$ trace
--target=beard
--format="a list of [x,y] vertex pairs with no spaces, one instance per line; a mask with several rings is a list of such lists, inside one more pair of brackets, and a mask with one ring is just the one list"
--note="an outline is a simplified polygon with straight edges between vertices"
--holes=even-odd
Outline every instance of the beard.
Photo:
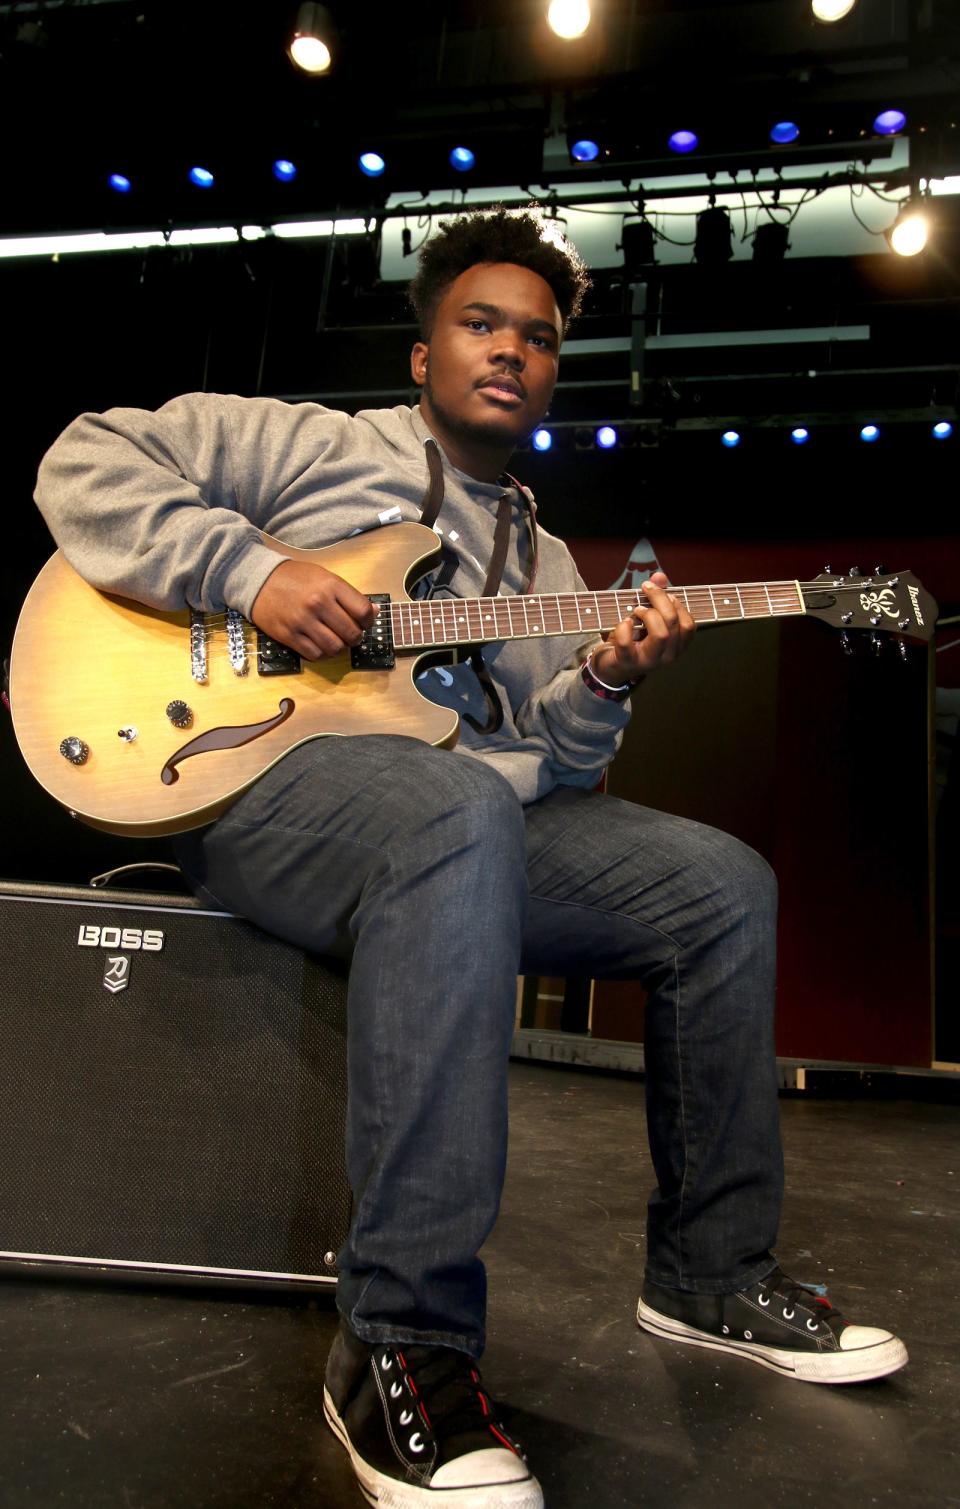
[[479,444],[488,446],[492,449],[511,451],[537,427],[532,425],[528,431],[517,432],[508,415],[502,416],[493,411],[487,420],[468,419],[452,410],[438,400],[432,385],[428,367],[423,386],[423,391],[433,413],[450,437],[475,445]]

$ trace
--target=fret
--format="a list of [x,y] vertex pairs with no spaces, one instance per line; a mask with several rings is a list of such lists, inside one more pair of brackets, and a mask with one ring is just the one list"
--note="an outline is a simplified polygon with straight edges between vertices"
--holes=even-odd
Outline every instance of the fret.
[[715,621],[719,617],[712,587],[708,587],[707,590],[709,594],[712,613]]
[[738,585],[736,588],[740,612],[741,617],[746,617],[744,606],[740,589]]
[[773,614],[773,608],[770,597],[770,594],[766,584],[764,582],[763,589],[766,595],[768,609],[771,615]]
[[523,612],[524,627],[523,631],[525,636],[530,636],[530,625],[527,610],[527,604],[528,600],[524,595],[520,599]]

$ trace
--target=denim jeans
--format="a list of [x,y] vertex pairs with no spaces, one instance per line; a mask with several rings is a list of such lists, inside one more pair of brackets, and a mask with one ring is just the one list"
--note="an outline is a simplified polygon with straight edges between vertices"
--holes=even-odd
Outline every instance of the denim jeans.
[[454,1345],[478,1357],[483,1349],[486,1279],[478,1251],[496,1221],[506,1160],[508,1064],[518,972],[639,979],[649,991],[644,1038],[649,1141],[658,1185],[648,1206],[647,1276],[661,1285],[707,1294],[741,1288],[771,1271],[782,1187],[773,1028],[775,885],[769,866],[751,850],[722,832],[597,793],[562,786],[525,809],[500,774],[474,759],[397,736],[318,739],[290,753],[211,826],[180,837],[178,856],[202,893],[286,939],[315,952],[349,956],[347,1169],[354,1196],[354,1223],[339,1257],[338,1305],[354,1332],[365,1340]]

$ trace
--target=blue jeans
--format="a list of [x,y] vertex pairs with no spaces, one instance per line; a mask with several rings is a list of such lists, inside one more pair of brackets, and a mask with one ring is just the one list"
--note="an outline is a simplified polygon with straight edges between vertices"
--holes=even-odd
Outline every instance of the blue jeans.
[[767,863],[738,840],[710,828],[600,794],[563,786],[525,809],[501,775],[473,759],[395,735],[316,740],[289,754],[214,824],[178,839],[180,860],[203,892],[269,931],[315,952],[349,956],[347,1168],[354,1196],[354,1223],[339,1258],[338,1305],[354,1332],[367,1341],[446,1343],[479,1357],[484,1343],[486,1277],[477,1253],[496,1221],[506,1160],[508,1064],[518,972],[636,978],[650,991],[644,1033],[649,1140],[658,1184],[648,1207],[647,1276],[664,1286],[710,1294],[741,1288],[770,1272],[783,1185],[773,1038],[775,883]]

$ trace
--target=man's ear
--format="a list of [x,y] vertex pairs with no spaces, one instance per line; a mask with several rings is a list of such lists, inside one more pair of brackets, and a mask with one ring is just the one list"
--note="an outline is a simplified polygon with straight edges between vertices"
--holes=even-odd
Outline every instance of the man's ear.
[[429,348],[425,342],[416,342],[412,348],[411,357],[411,373],[414,381],[418,386],[423,386],[426,380],[426,374]]

